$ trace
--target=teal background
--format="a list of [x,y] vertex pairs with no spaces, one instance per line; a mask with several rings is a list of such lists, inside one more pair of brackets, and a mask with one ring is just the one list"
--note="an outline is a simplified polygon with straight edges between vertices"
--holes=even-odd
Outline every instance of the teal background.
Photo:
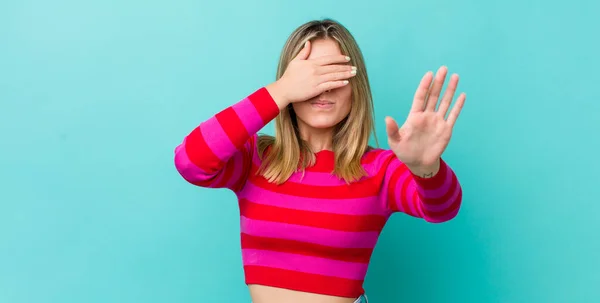
[[0,10],[0,303],[38,302],[250,302],[243,280],[238,234],[238,211],[233,193],[191,187],[178,176],[173,165],[173,148],[200,122],[274,79],[277,58],[288,33],[309,19],[331,17],[343,22],[354,34],[364,52],[375,99],[379,142],[387,148],[383,119],[387,113],[403,121],[410,106],[411,97],[422,74],[443,64],[461,76],[460,90],[467,92],[467,101],[444,157],[458,174],[464,189],[464,205],[457,219],[438,226],[400,214],[392,217],[376,248],[365,286],[372,302],[592,302],[600,301],[600,238],[599,138],[600,112],[598,38],[600,4],[589,1],[418,1],[137,1],[1,1]]

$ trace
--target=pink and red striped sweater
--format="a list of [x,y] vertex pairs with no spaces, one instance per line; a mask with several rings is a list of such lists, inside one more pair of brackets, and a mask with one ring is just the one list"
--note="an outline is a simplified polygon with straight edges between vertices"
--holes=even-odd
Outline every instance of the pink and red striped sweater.
[[447,221],[456,216],[461,205],[462,191],[456,175],[442,159],[440,171],[433,177],[425,179],[411,173],[390,150],[372,149],[363,156],[362,163],[369,176],[349,185],[331,174],[334,164],[334,153],[326,150],[316,153],[316,164],[306,170],[303,177],[301,172],[296,173],[283,185],[275,185],[255,174],[260,164],[256,144],[258,131],[279,114],[279,109],[264,86],[237,103],[221,111],[195,128],[175,150],[175,167],[184,179],[197,186],[230,189],[237,195],[240,211],[241,246],[246,284],[259,284],[308,292],[355,298],[364,293],[363,284],[373,249],[386,222],[393,213],[400,212],[435,223]]

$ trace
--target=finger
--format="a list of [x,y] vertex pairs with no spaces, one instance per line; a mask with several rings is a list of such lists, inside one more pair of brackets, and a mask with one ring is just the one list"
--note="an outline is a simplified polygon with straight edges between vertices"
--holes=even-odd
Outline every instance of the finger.
[[432,80],[432,72],[428,71],[422,78],[418,87],[415,93],[412,106],[410,112],[419,112],[423,111],[425,104],[425,100],[430,84]]
[[442,117],[446,117],[447,111],[454,97],[455,92],[458,84],[459,78],[458,74],[453,74],[450,79],[448,86],[440,104],[438,108],[438,112]]
[[354,66],[346,65],[328,65],[324,66],[321,66],[317,67],[317,74],[321,75],[330,73],[341,72],[347,71],[347,72],[358,69]]
[[340,80],[336,81],[331,81],[322,83],[317,86],[318,91],[319,89],[319,94],[329,90],[332,90],[337,88],[342,87],[348,84],[350,82],[347,80]]
[[356,75],[356,70],[351,69],[350,71],[336,72],[323,75],[322,75],[318,78],[323,82],[327,82],[331,81],[342,80],[350,78]]
[[425,111],[435,111],[436,105],[444,83],[447,73],[447,69],[444,65],[438,69],[434,81],[428,96],[425,101],[426,105]]
[[311,45],[310,40],[307,40],[304,45],[304,46],[301,50],[293,60],[306,60],[308,57],[310,53],[311,49]]
[[388,116],[385,118],[386,128],[386,132],[389,140],[396,142],[401,140],[400,139],[399,129],[398,125],[394,119]]
[[325,56],[319,57],[314,59],[314,62],[319,65],[327,65],[339,63],[345,63],[350,61],[350,57],[343,55],[327,55],[329,56]]
[[465,93],[461,93],[454,105],[448,116],[447,123],[452,127],[454,126],[457,119],[462,109],[466,98],[466,94]]

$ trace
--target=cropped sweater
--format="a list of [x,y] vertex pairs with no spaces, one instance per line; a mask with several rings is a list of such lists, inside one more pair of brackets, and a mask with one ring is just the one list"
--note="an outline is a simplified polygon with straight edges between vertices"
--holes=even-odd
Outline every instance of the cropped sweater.
[[390,216],[395,213],[402,213],[434,223],[446,222],[456,216],[461,205],[462,190],[455,174],[443,159],[438,174],[430,178],[422,178],[412,173],[389,149],[373,148],[364,154],[361,163],[368,176],[349,184],[333,175],[335,156],[332,151],[324,150],[316,153],[316,163],[302,172],[295,172],[284,184],[275,185],[256,173],[261,163],[257,149],[257,133],[279,114],[279,109],[269,92],[263,86],[243,99],[210,117],[189,133],[175,149],[174,164],[180,175],[188,182],[197,186],[230,189],[237,197],[240,213],[240,231],[241,251],[246,285],[258,284],[320,294],[355,298],[364,293],[363,284],[374,247],[383,228]]

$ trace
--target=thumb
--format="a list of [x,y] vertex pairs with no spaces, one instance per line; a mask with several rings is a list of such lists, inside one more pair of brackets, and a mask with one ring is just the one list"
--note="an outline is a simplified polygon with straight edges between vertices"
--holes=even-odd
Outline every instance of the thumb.
[[398,142],[401,138],[399,133],[399,129],[398,125],[394,119],[388,116],[385,118],[387,137],[388,135],[389,140]]
[[304,45],[304,46],[294,59],[295,60],[306,60],[308,57],[310,53],[311,48],[311,44],[309,40],[307,40]]

